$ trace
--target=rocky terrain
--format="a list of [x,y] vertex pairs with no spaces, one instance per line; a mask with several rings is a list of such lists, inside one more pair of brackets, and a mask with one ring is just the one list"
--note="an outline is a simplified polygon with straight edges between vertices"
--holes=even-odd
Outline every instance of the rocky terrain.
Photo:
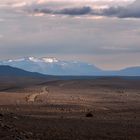
[[99,78],[94,80],[61,80],[46,82],[40,82],[37,84],[29,86],[24,85],[23,87],[4,90],[5,89],[1,90],[0,95],[0,139],[3,140],[72,140],[115,140],[140,140],[140,82],[139,80],[129,79],[129,80],[118,78]]

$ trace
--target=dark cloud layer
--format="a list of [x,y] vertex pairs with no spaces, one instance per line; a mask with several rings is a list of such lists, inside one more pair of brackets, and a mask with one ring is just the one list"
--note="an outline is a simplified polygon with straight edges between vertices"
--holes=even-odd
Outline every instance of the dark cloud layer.
[[92,13],[92,8],[88,6],[84,6],[84,7],[69,8],[65,8],[58,10],[53,10],[49,8],[38,8],[40,9],[36,8],[32,11],[36,13],[53,14],[57,14],[70,15],[74,16],[77,15],[87,15]]
[[136,1],[133,3],[126,7],[111,7],[107,9],[102,10],[101,14],[107,16],[114,16],[122,18],[140,18],[140,1],[136,0],[138,1]]
[[69,15],[73,16],[82,15],[101,16],[117,17],[120,18],[140,18],[140,0],[139,2],[138,0],[126,7],[119,6],[115,7],[116,6],[112,7],[114,6],[111,7],[99,9],[95,9],[89,6],[78,7],[64,8],[60,9],[56,9],[46,8],[48,6],[45,6],[45,8],[39,7],[41,8],[34,8],[32,12],[35,13],[51,14],[55,14],[56,16],[56,14]]
[[84,15],[89,14],[93,11],[92,10],[90,7],[86,6],[78,8],[66,8],[61,10],[55,13],[61,14],[74,15]]

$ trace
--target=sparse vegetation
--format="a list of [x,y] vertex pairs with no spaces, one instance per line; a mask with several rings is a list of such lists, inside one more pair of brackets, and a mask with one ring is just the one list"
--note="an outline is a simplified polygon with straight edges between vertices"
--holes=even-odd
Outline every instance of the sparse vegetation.
[[92,112],[88,112],[86,115],[86,117],[93,117],[93,116]]

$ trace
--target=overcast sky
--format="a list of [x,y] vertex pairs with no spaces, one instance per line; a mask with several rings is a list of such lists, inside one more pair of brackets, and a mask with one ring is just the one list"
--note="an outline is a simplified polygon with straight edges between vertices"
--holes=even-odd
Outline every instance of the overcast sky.
[[138,0],[92,0],[24,0],[0,0],[0,59],[7,59],[24,57],[28,56],[45,57],[55,57],[59,59],[66,60],[78,60],[88,62],[96,65],[101,68],[106,69],[118,69],[130,66],[140,66],[140,1]]

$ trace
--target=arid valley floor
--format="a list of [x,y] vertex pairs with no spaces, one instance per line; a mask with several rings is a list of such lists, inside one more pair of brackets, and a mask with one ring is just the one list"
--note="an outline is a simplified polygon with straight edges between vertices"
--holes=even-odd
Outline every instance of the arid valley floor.
[[68,140],[140,140],[140,80],[117,78],[98,78],[91,80],[59,80],[47,82],[36,82],[35,84],[31,84],[18,87],[10,83],[6,85],[0,84],[0,140]]

